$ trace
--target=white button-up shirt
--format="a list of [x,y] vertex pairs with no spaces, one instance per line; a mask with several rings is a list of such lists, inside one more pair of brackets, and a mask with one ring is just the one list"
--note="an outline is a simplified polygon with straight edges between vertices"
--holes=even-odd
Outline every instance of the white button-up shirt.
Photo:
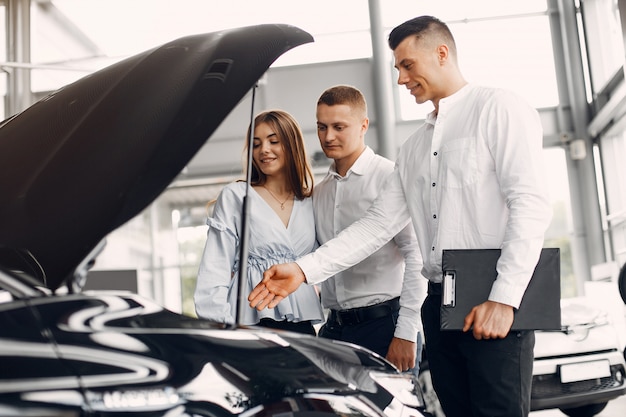
[[[426,280],[421,274],[422,262],[415,234],[411,225],[407,224],[394,238],[361,262],[323,282],[321,286],[321,299],[323,307],[338,310],[369,306],[400,296],[400,312],[394,336],[415,342],[420,323],[419,310],[426,294]],[[326,177],[314,187],[313,200],[317,238],[320,244],[334,238],[344,229],[363,216],[376,198],[386,179],[394,171],[394,162],[375,154],[368,146],[342,178],[336,171],[333,162]]]
[[365,216],[341,233],[340,238],[329,242],[315,252],[297,260],[309,283],[316,283],[359,261],[384,244],[403,228],[407,219],[411,219],[416,232],[424,263],[423,274],[434,283],[442,280],[441,260],[443,249],[476,249],[501,248],[502,252],[496,267],[498,275],[489,296],[490,300],[518,307],[537,263],[544,240],[544,234],[551,220],[552,211],[544,180],[542,144],[543,132],[537,111],[516,95],[505,90],[467,85],[454,94],[439,101],[438,114],[431,113],[425,122],[402,146],[394,172]]

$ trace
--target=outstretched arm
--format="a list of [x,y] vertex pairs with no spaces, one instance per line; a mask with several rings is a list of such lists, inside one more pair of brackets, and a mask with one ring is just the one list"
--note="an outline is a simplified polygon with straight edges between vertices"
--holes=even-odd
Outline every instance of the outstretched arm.
[[251,307],[260,311],[265,308],[274,308],[279,302],[297,289],[302,283],[307,282],[304,273],[296,263],[287,263],[285,264],[278,264],[272,266],[264,272],[262,281],[252,290],[248,298]]
[[383,190],[363,217],[352,224],[341,232],[338,237],[330,240],[313,252],[300,258],[294,263],[283,264],[271,267],[264,274],[263,280],[253,289],[248,298],[250,305],[258,310],[268,307],[273,308],[283,299],[298,288],[301,283],[316,284],[358,263],[384,245],[410,223],[410,217],[400,177],[395,170]]

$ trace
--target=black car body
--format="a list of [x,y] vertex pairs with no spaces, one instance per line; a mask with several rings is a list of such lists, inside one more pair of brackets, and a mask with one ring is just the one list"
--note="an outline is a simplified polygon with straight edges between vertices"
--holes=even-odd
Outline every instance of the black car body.
[[[5,293],[0,312],[0,415],[39,416],[67,416],[123,414],[185,416],[275,415],[279,413],[378,416],[385,410],[388,415],[421,415],[417,410],[406,414],[407,405],[420,406],[411,401],[411,388],[405,376],[397,373],[387,362],[368,351],[356,347],[298,334],[260,329],[227,329],[218,324],[179,315],[135,294],[96,292],[81,294],[52,295],[29,290],[15,298]],[[3,289],[25,285],[20,278],[2,272],[0,282]],[[392,392],[406,397],[393,398]]]
[[182,38],[123,61],[72,83],[2,123],[0,130],[0,386],[0,415],[39,416],[103,416],[107,415],[178,416],[354,415],[375,416],[385,415],[422,416],[421,403],[411,375],[402,374],[380,356],[356,346],[293,333],[250,327],[231,327],[170,312],[146,298],[127,292],[81,292],[89,267],[94,263],[106,235],[142,211],[165,189],[278,56],[296,46],[313,40],[309,34],[287,24],[253,26]]

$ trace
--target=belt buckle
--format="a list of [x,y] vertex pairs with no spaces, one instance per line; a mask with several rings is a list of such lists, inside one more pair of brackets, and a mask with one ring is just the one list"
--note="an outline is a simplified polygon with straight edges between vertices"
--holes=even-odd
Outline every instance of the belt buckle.
[[359,319],[356,311],[353,311],[348,310],[344,311],[338,311],[337,314],[337,321],[340,325],[344,326],[345,325],[354,325],[359,323]]

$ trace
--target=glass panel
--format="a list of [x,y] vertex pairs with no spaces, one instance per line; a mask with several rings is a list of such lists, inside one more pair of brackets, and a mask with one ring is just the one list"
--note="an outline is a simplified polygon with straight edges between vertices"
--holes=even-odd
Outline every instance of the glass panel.
[[626,133],[622,132],[623,133],[612,136],[602,137],[600,144],[600,156],[602,161],[603,177],[603,182],[605,187],[606,199],[606,217],[608,230],[614,257],[620,266],[626,263],[626,193],[624,193],[624,185],[626,182],[626,167],[624,164],[624,155],[626,155]]
[[99,58],[102,54],[101,50],[78,29],[75,23],[53,6],[47,3],[31,2],[31,61],[34,68],[31,72],[31,90],[35,93],[55,90],[76,80],[112,62]]
[[568,298],[577,296],[577,281],[574,274],[570,238],[573,228],[568,178],[565,149],[554,147],[544,149],[544,158],[546,169],[546,181],[552,202],[553,212],[552,222],[546,233],[544,247],[559,247],[561,258],[561,298]]
[[475,83],[507,88],[517,92],[526,98],[533,106],[538,108],[558,105],[558,95],[548,15],[540,15],[506,19],[488,20],[467,24],[457,23],[450,26],[456,37],[459,54],[459,62],[467,80]]
[[7,61],[7,52],[6,47],[7,43],[6,38],[7,33],[6,20],[6,8],[4,2],[0,2],[0,57],[3,61]]
[[606,84],[624,64],[624,55],[623,34],[621,26],[617,0],[587,0],[581,2],[586,41],[588,58],[594,92],[600,92]]
[[6,72],[0,72],[0,120],[3,120],[8,117],[5,107],[7,91],[8,78]]
[[207,238],[207,226],[196,226],[194,227],[181,227],[177,229],[177,234],[179,247],[180,265],[180,271],[182,286],[182,313],[189,316],[196,316],[194,298],[193,300],[199,266]]
[[[0,5],[0,60],[6,63],[7,59],[7,52],[6,47],[7,43],[6,38],[7,31],[6,24],[6,8],[3,1]],[[8,80],[7,75],[5,71],[0,71],[0,120],[4,120],[7,116],[5,112],[5,106],[7,91],[7,87]]]

